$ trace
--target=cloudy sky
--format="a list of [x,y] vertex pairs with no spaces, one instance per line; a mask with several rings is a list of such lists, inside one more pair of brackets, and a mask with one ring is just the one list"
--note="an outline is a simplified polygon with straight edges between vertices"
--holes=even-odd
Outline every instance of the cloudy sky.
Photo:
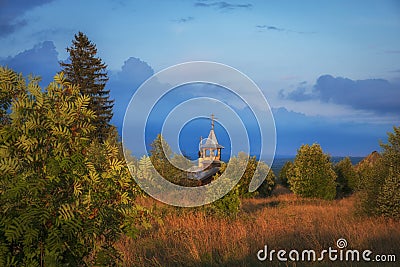
[[[21,1],[1,0],[0,5],[0,64],[8,66],[26,75],[32,73],[42,76],[44,85],[50,82],[54,74],[60,70],[58,62],[68,57],[65,48],[70,45],[75,33],[82,30],[97,46],[99,55],[107,65],[110,78],[108,86],[115,101],[114,124],[121,127],[126,107],[130,98],[141,83],[155,73],[175,64],[195,60],[219,62],[234,67],[248,76],[260,87],[272,109],[277,129],[277,155],[294,155],[301,144],[319,142],[324,150],[332,155],[364,156],[379,148],[379,140],[386,141],[386,133],[392,130],[392,126],[400,124],[400,2],[395,0],[329,1],[262,1],[240,0],[214,1],[210,0],[138,1],[89,1],[45,0]],[[196,130],[185,129],[186,133],[205,136],[209,130]],[[198,96],[199,92],[192,88],[185,91],[188,95]],[[225,96],[216,92],[216,98]]]

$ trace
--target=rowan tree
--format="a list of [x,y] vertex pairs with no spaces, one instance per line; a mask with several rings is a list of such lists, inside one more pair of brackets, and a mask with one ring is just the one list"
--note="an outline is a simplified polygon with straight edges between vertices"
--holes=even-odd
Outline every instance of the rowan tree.
[[12,99],[9,123],[0,127],[0,266],[92,266],[96,265],[109,266],[115,265],[119,257],[114,245],[122,232],[134,233],[136,220],[136,209],[132,200],[138,192],[126,164],[119,156],[119,149],[110,141],[99,142],[91,139],[91,133],[96,130],[95,112],[89,108],[90,97],[80,93],[78,87],[69,83],[62,74],[57,75],[54,81],[43,91],[34,78],[27,85],[21,76],[2,68],[0,72],[0,85],[9,84],[12,91],[17,91],[13,86],[20,86],[19,92]]

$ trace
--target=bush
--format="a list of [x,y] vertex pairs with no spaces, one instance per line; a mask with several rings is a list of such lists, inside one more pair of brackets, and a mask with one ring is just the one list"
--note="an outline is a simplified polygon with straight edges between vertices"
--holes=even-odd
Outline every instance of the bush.
[[230,217],[235,217],[240,210],[241,201],[239,195],[239,191],[237,186],[235,186],[232,190],[223,197],[206,206],[206,210],[211,213],[214,214],[221,216]]
[[134,232],[133,222],[136,211],[131,200],[136,194],[135,188],[127,167],[120,155],[120,149],[115,144],[115,140],[107,140],[101,143],[89,139],[91,132],[95,130],[93,123],[95,116],[94,112],[88,108],[90,98],[79,93],[79,88],[66,82],[62,73],[54,77],[55,81],[48,86],[44,93],[35,80],[31,80],[27,86],[22,77],[1,67],[0,72],[0,87],[2,91],[9,90],[15,92],[16,84],[23,89],[13,96],[8,122],[0,129],[0,170],[1,174],[0,194],[0,266],[59,266],[114,265],[118,260],[118,254],[113,245],[123,230]]
[[294,161],[293,167],[288,171],[289,175],[289,182],[291,190],[297,195],[304,197],[313,197],[331,200],[335,198],[336,192],[336,175],[332,168],[329,157],[328,155],[324,154],[319,144],[314,144],[312,145],[302,145],[299,149]]

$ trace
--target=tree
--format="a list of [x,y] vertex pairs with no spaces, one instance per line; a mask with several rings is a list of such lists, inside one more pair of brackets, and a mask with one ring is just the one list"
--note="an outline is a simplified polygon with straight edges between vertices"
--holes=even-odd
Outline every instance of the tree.
[[288,187],[289,186],[288,181],[288,172],[293,166],[293,162],[289,161],[287,161],[283,166],[279,173],[279,179],[282,185],[286,187]]
[[264,197],[270,196],[272,192],[276,185],[276,177],[273,171],[272,170],[265,162],[259,161],[258,163],[260,168],[256,171],[255,176],[264,177],[266,177],[261,185],[257,190],[259,196]]
[[335,198],[336,192],[336,175],[332,168],[329,157],[328,155],[324,154],[319,144],[310,145],[302,145],[299,149],[294,161],[294,165],[289,171],[289,182],[291,190],[296,194],[305,197],[314,197],[331,200]]
[[233,181],[230,176],[226,173],[227,164],[223,162],[220,167],[220,171],[213,176],[212,179],[213,181],[218,180],[220,181],[219,186],[213,188],[207,191],[206,198],[212,198],[213,200],[215,194],[219,195],[228,188],[233,188],[222,197],[209,204],[202,207],[207,213],[214,214],[218,216],[229,217],[235,217],[238,213],[240,211],[241,201],[239,190],[240,185],[238,184],[235,185]]
[[[199,185],[198,181],[192,180],[187,178],[187,172],[182,169],[186,163],[182,156],[173,153],[169,145],[161,134],[158,134],[156,138],[151,145],[150,158],[151,162],[158,173],[165,179],[173,183],[178,185],[190,187],[194,187]],[[181,167],[179,168],[175,166]]]
[[[257,196],[258,195],[265,196],[269,196],[275,186],[275,176],[273,172],[266,163],[257,160],[255,156],[251,157],[244,152],[239,152],[236,158],[234,155],[228,162],[229,168],[227,174],[226,172],[227,177],[236,177],[242,175],[237,185],[238,192],[240,197],[245,198]],[[254,192],[249,192],[249,188],[250,182],[254,178],[264,181],[259,188]],[[222,167],[220,172],[225,171]]]
[[368,215],[381,215],[394,218],[400,218],[400,127],[393,127],[394,131],[393,133],[388,133],[388,143],[382,143],[380,144],[383,149],[381,155],[374,164],[362,169],[361,176],[361,188],[359,205],[362,211]]
[[385,180],[383,185],[378,196],[377,203],[377,207],[378,213],[382,215],[387,217],[400,218],[400,173],[395,171],[393,167],[389,168],[389,173]]
[[114,101],[109,99],[109,90],[104,89],[108,80],[108,77],[105,65],[100,58],[96,57],[97,51],[96,45],[92,43],[85,34],[80,31],[72,42],[72,46],[66,49],[69,54],[69,58],[70,62],[59,62],[68,81],[79,86],[81,94],[86,95],[90,97],[90,102],[89,106],[96,114],[95,124],[96,128],[92,135],[100,140],[105,140],[109,131],[109,122],[113,115],[112,110]]
[[334,166],[334,170],[337,176],[337,194],[339,195],[343,195],[341,194],[347,195],[353,192],[358,186],[358,175],[353,166],[349,157],[346,157]]
[[[55,81],[43,91],[35,80],[31,80],[28,85],[20,83],[10,83],[10,86],[22,86],[20,92],[12,99],[10,121],[0,129],[0,266],[90,266],[97,265],[110,266],[116,263],[119,254],[114,247],[114,243],[123,231],[133,233],[135,228],[136,212],[132,200],[138,192],[126,165],[119,157],[119,149],[109,139],[102,142],[91,140],[91,133],[96,130],[94,111],[88,108],[90,104],[90,97],[80,93],[78,87],[68,83],[62,73],[55,77]],[[0,68],[0,85],[18,76]]]

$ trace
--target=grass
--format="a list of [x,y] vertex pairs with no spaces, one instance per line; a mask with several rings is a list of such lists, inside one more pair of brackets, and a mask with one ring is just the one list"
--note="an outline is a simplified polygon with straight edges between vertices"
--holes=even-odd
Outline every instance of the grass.
[[[255,254],[267,244],[269,250],[274,249],[296,250],[313,249],[318,253],[324,249],[331,247],[336,249],[336,239],[343,238],[347,239],[349,249],[356,249],[360,251],[366,249],[373,251],[372,255],[381,254],[396,254],[397,264],[400,260],[400,222],[383,218],[374,218],[362,217],[355,215],[354,206],[355,197],[332,201],[328,201],[313,199],[303,199],[287,193],[281,192],[271,197],[265,198],[246,199],[242,201],[241,211],[236,218],[225,218],[208,215],[202,209],[186,209],[170,207],[149,198],[140,199],[141,204],[150,208],[162,219],[162,223],[156,224],[149,230],[141,232],[137,238],[133,239],[123,236],[116,247],[123,253],[123,266],[130,266],[272,266],[307,266],[312,263],[296,262],[279,263],[276,259],[272,262],[259,262]],[[339,262],[333,263],[326,260],[321,264],[331,266],[365,266],[364,262]],[[274,192],[284,191],[282,187]],[[392,263],[383,266],[396,266]]]

